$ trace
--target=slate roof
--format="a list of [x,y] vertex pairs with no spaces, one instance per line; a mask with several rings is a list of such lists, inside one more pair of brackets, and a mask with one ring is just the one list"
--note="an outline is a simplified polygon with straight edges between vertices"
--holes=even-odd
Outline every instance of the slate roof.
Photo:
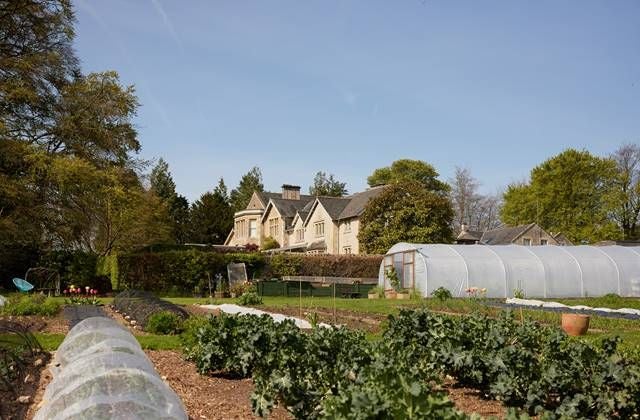
[[458,242],[459,241],[475,241],[479,242],[481,240],[483,233],[482,231],[475,231],[465,230],[467,231],[462,231],[457,237]]
[[385,186],[376,186],[378,187],[373,187],[361,192],[353,194],[350,196],[344,198],[349,200],[349,202],[342,212],[339,215],[338,219],[346,219],[360,216],[364,210],[367,204],[370,199],[375,197],[380,194],[383,190]]
[[338,220],[340,215],[345,208],[349,203],[351,199],[344,197],[318,197],[318,201],[322,204],[323,208],[327,211],[332,220]]
[[[266,207],[270,199],[278,199],[282,200],[282,193],[278,193],[263,191],[256,191],[256,192]],[[300,194],[300,200],[284,200],[287,201],[303,201],[306,203],[314,200],[315,196]]]
[[511,227],[504,227],[486,231],[482,234],[481,243],[489,245],[502,245],[511,244],[515,239],[535,225],[535,223],[530,224]]

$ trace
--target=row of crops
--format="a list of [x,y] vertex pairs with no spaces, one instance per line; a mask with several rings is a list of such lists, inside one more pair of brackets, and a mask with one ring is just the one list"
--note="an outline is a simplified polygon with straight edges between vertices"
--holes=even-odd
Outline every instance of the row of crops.
[[509,417],[514,418],[538,415],[542,418],[637,418],[640,411],[640,366],[636,359],[619,353],[615,338],[591,345],[569,337],[557,328],[529,322],[519,322],[508,312],[497,320],[480,314],[456,318],[434,314],[424,310],[403,310],[396,316],[390,316],[381,340],[369,341],[362,333],[344,328],[315,328],[310,332],[302,332],[291,322],[276,323],[269,317],[220,315],[201,322],[185,336],[187,357],[195,362],[200,372],[253,378],[255,388],[251,398],[255,415],[265,416],[279,403],[297,418],[467,418],[457,411],[439,385],[444,376],[453,377],[459,384],[480,390],[489,398],[499,400],[509,407]]
[[102,317],[84,319],[70,331],[56,353],[51,369],[53,380],[48,384],[43,397],[43,404],[35,416],[35,420],[56,419],[111,419],[120,418],[153,419],[188,419],[183,406],[177,396],[159,376],[133,335],[110,318]]

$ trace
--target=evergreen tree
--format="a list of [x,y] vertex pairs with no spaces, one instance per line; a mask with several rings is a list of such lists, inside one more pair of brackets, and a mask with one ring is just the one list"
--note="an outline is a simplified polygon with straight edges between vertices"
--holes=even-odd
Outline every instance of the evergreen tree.
[[233,212],[230,205],[226,186],[222,177],[213,192],[206,192],[196,201],[192,204],[191,211],[191,229],[190,240],[191,242],[207,244],[223,244],[233,225]]
[[256,191],[264,191],[264,186],[262,182],[262,175],[261,171],[258,167],[254,167],[244,175],[243,175],[237,188],[231,191],[230,196],[230,204],[234,213],[245,209],[249,202],[253,193]]
[[185,197],[177,194],[175,183],[169,170],[169,164],[161,158],[153,169],[150,176],[150,182],[152,191],[164,202],[168,209],[171,226],[171,235],[173,240],[177,243],[185,243],[188,237],[189,221],[189,203]]
[[448,191],[449,186],[438,179],[439,174],[432,165],[420,160],[402,159],[393,162],[391,166],[376,169],[367,179],[369,186],[389,185],[395,183],[408,181],[421,183],[428,189],[432,191]]
[[451,243],[453,239],[453,233],[451,227],[454,213],[450,200],[446,194],[430,191],[424,184],[414,181],[407,181],[394,183],[385,187],[383,192],[369,201],[360,220],[360,231],[358,235],[361,248],[365,253],[378,254],[385,254],[390,247],[399,242],[426,243]]
[[309,189],[309,194],[316,196],[327,196],[340,197],[347,194],[346,183],[334,179],[334,174],[327,175],[324,171],[318,171],[314,178],[313,185]]

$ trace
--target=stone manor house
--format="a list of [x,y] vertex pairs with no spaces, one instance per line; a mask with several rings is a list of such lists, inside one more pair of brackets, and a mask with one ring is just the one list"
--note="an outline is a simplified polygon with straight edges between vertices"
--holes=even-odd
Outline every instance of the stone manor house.
[[246,208],[234,214],[234,227],[227,237],[224,245],[233,246],[244,246],[248,244],[256,244],[262,248],[266,238],[270,237],[276,240],[281,247],[275,251],[338,254],[359,254],[360,250],[358,238],[359,220],[368,201],[380,193],[384,187],[375,187],[344,197],[332,197],[301,195],[299,186],[284,184],[281,193],[263,192],[254,192]]

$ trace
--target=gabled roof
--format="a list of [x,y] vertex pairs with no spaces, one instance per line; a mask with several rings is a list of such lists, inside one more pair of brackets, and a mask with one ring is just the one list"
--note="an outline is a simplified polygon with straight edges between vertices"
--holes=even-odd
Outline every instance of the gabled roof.
[[353,194],[350,196],[344,198],[350,200],[339,216],[339,219],[346,219],[360,216],[363,212],[370,199],[375,197],[380,194],[383,190],[385,186],[376,186],[378,187],[373,187],[361,192]]
[[521,225],[513,227],[504,227],[486,231],[482,235],[481,240],[482,244],[493,245],[510,244],[527,231],[536,225],[535,223],[525,225]]
[[[334,197],[318,196],[309,209],[308,213],[304,219],[306,223],[319,203],[334,221],[342,220],[360,216],[371,198],[375,197],[383,191],[384,186],[370,188],[363,192],[357,193],[344,197]],[[305,207],[304,211],[308,210]]]
[[267,216],[271,206],[275,207],[278,212],[285,222],[285,229],[289,229],[292,225],[294,218],[299,211],[303,211],[303,209],[307,208],[314,202],[308,202],[301,200],[296,200],[277,198],[271,198],[265,209],[264,215],[262,217],[263,221]]
[[342,212],[346,207],[349,203],[350,200],[348,198],[338,197],[317,197],[317,200],[323,207],[327,212],[332,220],[337,220]]

